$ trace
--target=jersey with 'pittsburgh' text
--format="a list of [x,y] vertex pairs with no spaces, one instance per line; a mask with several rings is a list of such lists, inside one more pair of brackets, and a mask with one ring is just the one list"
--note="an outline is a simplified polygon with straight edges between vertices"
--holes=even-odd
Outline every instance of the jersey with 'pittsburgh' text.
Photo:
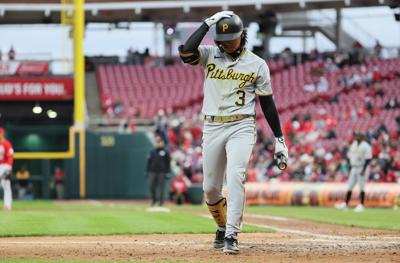
[[200,55],[200,59],[199,64],[203,66],[205,74],[204,89],[204,96],[202,112],[204,115],[221,116],[229,116],[239,114],[255,115],[255,111],[256,95],[261,96],[272,95],[272,90],[269,69],[265,61],[247,49],[244,49],[238,58],[234,62],[229,55],[220,51],[219,47],[202,45],[198,48]]

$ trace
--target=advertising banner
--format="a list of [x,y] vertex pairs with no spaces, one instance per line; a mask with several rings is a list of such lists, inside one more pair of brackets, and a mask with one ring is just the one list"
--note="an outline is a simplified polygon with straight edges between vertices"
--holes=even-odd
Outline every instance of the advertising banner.
[[[246,203],[249,205],[295,205],[318,206],[333,206],[338,203],[343,202],[347,191],[347,183],[312,183],[290,182],[276,182],[272,183],[246,183]],[[366,194],[365,199],[365,205],[369,207],[391,207],[400,205],[400,185],[393,183],[368,183],[365,189]],[[353,192],[351,201],[349,205],[354,206],[359,203],[359,193],[356,187]]]
[[14,101],[23,100],[72,100],[74,95],[73,80],[71,77],[53,77],[27,78],[10,77],[6,78],[0,78],[0,100],[16,100]]
[[47,62],[35,61],[8,61],[6,62],[0,62],[0,75],[6,75],[10,76],[19,75],[19,76],[24,75],[29,76],[33,75],[37,75],[41,76],[46,75],[49,73],[49,63]]
[[19,75],[47,75],[49,72],[49,64],[46,62],[21,62],[19,66],[16,71],[16,74]]

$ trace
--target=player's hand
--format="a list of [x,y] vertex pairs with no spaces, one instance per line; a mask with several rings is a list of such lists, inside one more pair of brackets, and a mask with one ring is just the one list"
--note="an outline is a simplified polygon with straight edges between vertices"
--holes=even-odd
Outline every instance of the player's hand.
[[286,159],[287,160],[289,156],[288,153],[288,149],[286,145],[284,137],[276,137],[275,140],[275,146],[274,159],[278,159],[276,158],[280,155],[283,155]]
[[227,18],[233,15],[233,12],[231,11],[221,11],[208,18],[203,21],[210,27],[215,24],[220,20],[223,18]]

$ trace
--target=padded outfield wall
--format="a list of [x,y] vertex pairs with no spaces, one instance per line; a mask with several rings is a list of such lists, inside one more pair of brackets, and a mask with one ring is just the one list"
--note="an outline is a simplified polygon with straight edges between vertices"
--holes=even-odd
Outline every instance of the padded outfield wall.
[[[275,183],[250,183],[246,184],[246,204],[251,205],[300,205],[323,206],[332,206],[344,200],[347,190],[347,183],[313,183],[291,182],[277,182]],[[366,194],[365,201],[365,205],[371,207],[393,207],[400,206],[400,184],[392,183],[367,183],[365,190]],[[359,191],[355,186],[350,204],[352,206],[359,204]]]
[[[86,131],[86,198],[103,198],[112,199],[119,198],[123,199],[130,198],[148,198],[148,192],[147,181],[145,175],[145,168],[148,154],[153,147],[151,141],[145,133],[126,134],[106,133],[95,133],[91,131]],[[79,198],[79,177],[78,168],[79,152],[74,159],[68,161],[67,165],[66,186],[66,198]]]

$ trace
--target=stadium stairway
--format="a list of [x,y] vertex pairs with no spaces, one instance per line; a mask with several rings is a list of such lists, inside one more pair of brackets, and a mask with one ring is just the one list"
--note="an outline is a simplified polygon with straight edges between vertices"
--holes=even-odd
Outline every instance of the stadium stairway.
[[85,91],[85,97],[89,118],[90,120],[100,118],[102,117],[101,104],[99,90],[97,86],[96,73],[94,72],[86,72],[85,83],[86,90]]

